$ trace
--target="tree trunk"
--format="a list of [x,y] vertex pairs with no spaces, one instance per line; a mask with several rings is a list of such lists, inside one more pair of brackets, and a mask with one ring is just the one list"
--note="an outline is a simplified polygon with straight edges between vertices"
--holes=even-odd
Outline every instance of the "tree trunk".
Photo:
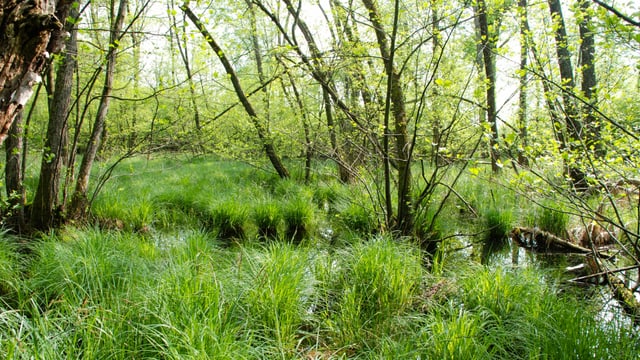
[[[334,115],[334,105],[330,93],[326,87],[322,87],[322,94],[325,113],[332,151],[331,156],[335,161],[338,167],[338,175],[342,183],[350,183],[353,179],[354,171],[351,167],[338,140],[338,132],[339,124],[336,123]],[[302,33],[306,41],[310,51],[314,65],[323,81],[328,84],[332,83],[329,67],[322,63],[322,55],[312,33],[306,23],[299,16],[299,11],[295,8],[290,0],[283,0],[290,15],[294,17],[294,22],[297,27]]]
[[[394,128],[394,134],[389,134],[389,121],[385,120],[385,127],[388,137],[395,139],[396,149],[395,153],[398,173],[397,190],[397,222],[394,227],[399,230],[401,235],[409,235],[413,229],[413,217],[411,195],[411,151],[412,145],[408,140],[408,118],[405,107],[405,101],[400,74],[395,67],[394,61],[395,49],[395,38],[399,13],[399,2],[395,1],[394,21],[390,44],[381,22],[381,17],[373,0],[363,0],[363,4],[368,11],[369,20],[373,25],[380,53],[383,60],[387,77],[387,102],[385,108],[385,119],[389,118],[389,113],[393,112]],[[387,153],[387,158],[391,155]]]
[[106,61],[105,78],[98,109],[86,150],[79,169],[78,176],[69,212],[70,217],[76,219],[80,219],[84,218],[89,206],[87,195],[90,175],[94,161],[103,139],[106,118],[110,104],[112,88],[114,79],[118,48],[125,17],[127,12],[128,0],[120,0],[117,14],[111,28],[110,33],[109,47],[106,57]]
[[597,105],[597,81],[595,65],[595,36],[590,7],[590,2],[586,0],[581,0],[579,5],[580,9],[578,16],[579,20],[580,50],[580,62],[579,67],[582,75],[581,90],[587,104],[583,108],[586,142],[587,148],[594,151],[597,156],[604,156],[604,149],[600,140],[601,127],[595,114],[595,108]]
[[[573,74],[573,70],[564,19],[561,8],[561,4],[560,0],[548,0],[551,17],[554,22],[557,59],[561,77],[562,93],[566,123],[566,128],[569,138],[568,145],[568,150],[572,152],[578,149],[583,138],[583,125],[578,113],[575,102],[571,94],[575,88],[575,82]],[[575,160],[571,160],[566,166],[568,174],[575,189],[582,190],[586,188],[585,175]]]
[[495,53],[497,46],[496,42],[497,38],[496,34],[489,33],[489,27],[487,9],[485,0],[478,0],[476,9],[478,32],[480,36],[480,47],[486,82],[485,86],[487,107],[486,111],[490,132],[489,150],[493,173],[497,172],[501,169],[498,164],[498,153],[497,149],[498,139],[496,94],[495,86],[496,82],[496,66]]
[[185,26],[186,21],[183,21],[183,32],[182,37],[178,32],[177,22],[169,7],[168,11],[171,15],[173,24],[172,25],[173,30],[170,28],[171,33],[175,38],[178,49],[187,74],[187,79],[189,87],[191,105],[194,112],[194,120],[196,131],[201,134],[202,129],[199,110],[196,99],[196,90],[190,63],[188,50],[186,36],[187,38]]
[[518,5],[518,12],[520,20],[520,40],[519,95],[518,120],[517,126],[519,131],[520,143],[518,153],[518,163],[522,166],[528,166],[528,160],[525,154],[525,150],[528,145],[528,123],[527,119],[528,115],[527,93],[528,83],[528,54],[529,50],[527,16],[527,0],[519,0]]
[[25,216],[24,207],[26,203],[26,193],[23,181],[23,142],[24,136],[23,117],[23,113],[19,112],[15,117],[8,136],[5,142],[5,148],[6,162],[5,173],[6,191],[8,198],[8,213],[4,214],[5,218],[6,226],[17,233],[21,233],[25,226],[26,221]]
[[63,23],[66,19],[73,0],[58,0],[56,4],[48,4],[43,0],[0,0],[0,7],[0,61],[0,145],[6,139],[15,116],[21,111],[33,93],[33,86],[41,80],[41,75],[47,64],[50,54],[59,52],[61,48]]
[[[60,221],[60,204],[59,193],[65,158],[68,135],[68,121],[77,53],[77,29],[74,24],[68,23],[66,29],[70,35],[66,42],[66,51],[59,66],[55,79],[55,88],[50,103],[51,104],[46,138],[44,145],[45,152],[42,157],[39,181],[31,209],[30,223],[35,229],[45,230],[54,226]],[[75,8],[70,15],[77,19],[78,13]]]
[[223,51],[202,23],[186,4],[180,7],[181,9],[193,23],[203,36],[209,45],[218,57],[230,78],[236,94],[255,127],[259,138],[266,154],[277,173],[282,178],[289,178],[289,172],[281,161],[278,155],[268,132],[260,122],[257,114],[242,88],[238,77],[232,65],[225,55]]

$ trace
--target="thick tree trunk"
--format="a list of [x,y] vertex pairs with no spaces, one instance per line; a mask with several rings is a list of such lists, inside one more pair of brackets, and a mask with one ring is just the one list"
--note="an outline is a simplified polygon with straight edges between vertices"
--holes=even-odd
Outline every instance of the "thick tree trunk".
[[[52,98],[47,131],[47,135],[44,146],[45,152],[42,157],[40,175],[38,185],[31,209],[30,221],[33,228],[44,230],[50,228],[60,221],[59,217],[61,213],[59,193],[64,164],[68,135],[68,121],[77,53],[77,30],[74,25],[69,24],[66,28],[70,35],[66,42],[66,51],[57,72],[55,79],[55,87]],[[70,16],[77,17],[77,9]]]
[[127,12],[128,0],[120,0],[117,15],[110,31],[110,35],[109,46],[106,58],[105,78],[100,101],[93,127],[79,171],[75,189],[72,196],[72,200],[68,215],[72,218],[77,219],[82,219],[86,214],[89,204],[87,196],[90,174],[99,148],[100,148],[103,138],[107,114],[109,109],[114,78],[117,55],[118,48],[125,17]]
[[61,51],[63,23],[67,16],[72,0],[58,0],[56,4],[48,4],[42,0],[0,0],[0,65],[0,145],[6,138],[14,118],[23,108],[33,93],[33,86],[40,81],[42,73],[47,64],[50,54]]
[[232,65],[221,48],[194,13],[184,4],[181,9],[187,16],[201,33],[209,45],[218,57],[229,77],[238,98],[251,120],[257,132],[259,138],[262,143],[265,152],[273,167],[281,178],[289,178],[289,173],[278,155],[268,132],[261,123],[256,112],[242,88],[238,77]]
[[[397,199],[397,222],[395,226],[402,235],[409,235],[413,229],[413,217],[411,195],[411,151],[412,145],[408,139],[408,118],[405,106],[405,101],[400,74],[394,65],[395,43],[395,35],[399,13],[398,2],[395,2],[394,26],[390,44],[386,33],[381,22],[381,17],[373,0],[363,0],[364,5],[368,12],[369,20],[373,25],[380,53],[383,60],[387,77],[387,109],[393,113],[394,127],[394,134],[389,134],[388,125],[386,130],[389,136],[395,139],[396,152],[395,151],[398,174],[397,184],[398,188]],[[384,118],[388,118],[389,112],[387,111]],[[387,158],[391,155],[387,153]]]

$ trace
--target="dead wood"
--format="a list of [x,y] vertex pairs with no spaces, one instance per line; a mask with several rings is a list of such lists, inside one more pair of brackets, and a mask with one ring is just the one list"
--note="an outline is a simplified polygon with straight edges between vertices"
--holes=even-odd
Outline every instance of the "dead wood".
[[591,249],[586,248],[559,237],[551,233],[536,228],[516,227],[510,232],[509,237],[513,240],[520,246],[538,251],[557,251],[562,252],[587,253],[591,253]]
[[610,270],[601,271],[599,272],[574,278],[568,281],[573,282],[580,282],[605,275],[610,275],[616,273],[634,269],[639,268],[640,268],[640,264],[636,264],[636,265],[629,266],[621,268]]
[[638,301],[633,292],[628,288],[626,286],[622,280],[615,275],[609,274],[608,277],[608,281],[613,293],[614,297],[618,302],[626,314],[630,316],[636,325],[640,325],[640,301]]

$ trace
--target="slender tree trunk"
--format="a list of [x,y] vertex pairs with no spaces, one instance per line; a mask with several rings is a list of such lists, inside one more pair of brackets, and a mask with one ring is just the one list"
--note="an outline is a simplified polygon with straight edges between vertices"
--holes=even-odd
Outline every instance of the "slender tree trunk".
[[[434,111],[435,118],[433,118],[431,126],[432,130],[431,161],[432,165],[438,166],[444,163],[444,160],[439,151],[442,146],[443,148],[441,131],[442,126],[440,118],[438,114]],[[431,0],[431,11],[432,31],[433,35],[432,42],[432,52],[434,57],[441,56],[443,49],[440,27],[440,20],[438,10],[438,5],[436,1]],[[437,97],[440,90],[438,85],[434,83],[432,93],[434,100],[431,102],[437,107]],[[437,73],[432,76],[438,78]],[[433,72],[438,72],[437,67]]]
[[579,20],[580,48],[580,62],[579,66],[582,76],[581,89],[584,97],[587,103],[583,108],[584,120],[586,143],[587,148],[594,151],[597,156],[604,156],[604,148],[600,140],[601,132],[601,126],[598,122],[595,109],[597,105],[597,81],[595,63],[595,36],[590,7],[590,2],[586,0],[581,0],[579,4],[580,10],[578,16]]
[[389,40],[382,25],[380,15],[373,0],[363,0],[364,5],[368,12],[369,20],[373,25],[380,53],[383,60],[387,77],[387,101],[384,119],[388,119],[391,111],[394,122],[394,134],[389,133],[389,121],[385,120],[385,127],[388,137],[395,139],[396,152],[395,151],[398,174],[397,215],[397,222],[396,227],[402,235],[409,235],[413,229],[413,217],[411,195],[411,145],[408,140],[408,119],[405,107],[405,101],[400,74],[395,67],[394,61],[395,49],[395,42],[399,13],[399,1],[395,1],[393,32]]
[[85,216],[89,206],[87,195],[90,175],[98,150],[102,144],[107,114],[109,109],[114,78],[118,49],[124,22],[127,12],[128,0],[120,0],[117,13],[110,32],[109,46],[106,58],[105,78],[98,109],[86,150],[78,172],[78,177],[69,212],[69,216],[76,219],[81,219]]
[[9,133],[5,143],[5,149],[6,163],[5,172],[6,192],[8,197],[9,213],[5,215],[6,226],[10,228],[17,233],[21,233],[25,227],[26,221],[24,207],[26,203],[26,193],[23,181],[23,152],[24,146],[23,141],[24,137],[23,116],[23,112],[19,112],[15,117]]
[[[297,109],[302,120],[302,124],[305,138],[305,183],[309,183],[311,176],[311,168],[313,152],[313,146],[310,129],[308,115],[307,117],[308,112],[303,101],[302,96],[290,71],[279,57],[278,60],[283,66],[293,93],[293,100],[290,101],[296,104]],[[291,99],[286,86],[282,84],[283,91],[288,98]]]
[[[566,123],[566,129],[569,136],[568,147],[569,151],[574,152],[580,148],[580,144],[583,140],[583,125],[578,113],[577,107],[571,94],[575,88],[575,83],[565,24],[562,12],[560,0],[548,0],[551,17],[554,22],[557,59],[563,88],[562,93]],[[579,190],[583,190],[586,186],[584,173],[575,162],[575,159],[566,164],[568,174],[574,187]]]
[[534,61],[532,65],[541,80],[541,84],[543,89],[545,105],[548,109],[552,125],[557,142],[558,141],[560,150],[564,151],[568,146],[566,142],[564,122],[561,119],[560,111],[555,104],[556,98],[548,80],[550,78],[544,73],[543,60],[538,52],[537,47],[531,33],[531,31],[528,20],[528,13],[524,12],[521,17],[521,31],[526,37],[526,43],[528,48],[531,52]]
[[496,40],[496,35],[489,32],[489,27],[487,9],[485,0],[477,0],[476,16],[478,20],[477,24],[479,28],[480,42],[486,82],[485,86],[487,111],[486,110],[490,131],[490,136],[489,149],[492,167],[494,173],[499,171],[497,146],[498,142],[497,112],[495,83],[496,85],[496,66],[495,62]]
[[[65,156],[68,137],[68,119],[69,115],[77,53],[77,27],[73,24],[68,24],[66,28],[70,35],[66,42],[66,51],[56,73],[54,91],[50,102],[50,111],[46,137],[44,145],[45,152],[43,153],[38,184],[31,209],[30,223],[34,228],[44,230],[53,227],[62,220],[60,217],[62,213],[59,194],[63,170],[66,160]],[[70,14],[73,18],[78,18],[78,11],[76,7]]]
[[185,26],[186,20],[183,21],[182,35],[178,33],[178,29],[177,22],[170,8],[169,9],[173,24],[170,30],[175,39],[178,50],[186,71],[189,88],[191,105],[194,112],[194,122],[196,130],[199,134],[202,130],[200,117],[200,113],[196,99],[196,90],[190,63],[186,37],[186,31]]
[[[338,140],[338,132],[339,126],[334,116],[334,107],[333,100],[327,88],[322,86],[323,102],[332,151],[331,155],[335,160],[338,167],[338,172],[340,180],[345,183],[351,182],[353,178],[353,170],[349,165],[343,149]],[[294,17],[294,22],[297,27],[302,33],[309,48],[311,55],[311,59],[323,82],[333,85],[330,72],[323,62],[321,53],[313,35],[305,21],[299,17],[299,9],[295,8],[291,0],[283,0],[290,15]]]
[[[21,111],[33,93],[33,86],[41,80],[41,76],[47,64],[50,54],[59,52],[62,48],[63,38],[63,23],[66,19],[73,0],[58,0],[55,4],[48,4],[43,0],[1,0],[0,5],[0,67],[0,145],[6,139],[15,116]],[[55,13],[50,12],[53,8]]]
[[528,89],[528,55],[529,49],[527,29],[528,28],[527,21],[528,12],[527,7],[527,0],[519,0],[518,5],[518,12],[520,20],[520,45],[519,90],[518,127],[520,140],[520,144],[518,152],[518,163],[523,166],[528,166],[528,160],[525,154],[525,150],[528,145],[528,123],[527,119],[528,115],[528,105],[527,101]]
[[265,152],[275,170],[281,178],[289,178],[289,172],[281,161],[276,151],[269,133],[260,122],[257,114],[242,88],[238,77],[232,65],[220,47],[195,14],[184,4],[181,9],[198,29],[221,62],[226,71],[229,76],[235,91],[240,101],[255,127],[259,138],[262,143]]

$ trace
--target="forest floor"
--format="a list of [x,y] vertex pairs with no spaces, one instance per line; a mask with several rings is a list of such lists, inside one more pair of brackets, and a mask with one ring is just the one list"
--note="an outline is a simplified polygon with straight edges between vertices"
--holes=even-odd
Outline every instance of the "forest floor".
[[[7,359],[353,359],[639,359],[640,345],[637,329],[613,303],[605,301],[599,287],[577,287],[567,283],[568,276],[560,271],[573,260],[568,257],[534,255],[504,240],[487,242],[485,228],[501,229],[503,237],[515,224],[527,226],[531,218],[542,219],[543,215],[518,202],[516,195],[467,178],[459,190],[466,203],[451,201],[441,214],[438,231],[443,241],[436,255],[428,257],[413,239],[397,239],[377,230],[376,206],[363,185],[341,185],[320,169],[308,185],[299,180],[282,180],[258,168],[236,162],[202,158],[188,160],[164,157],[156,160],[130,159],[118,168],[94,202],[92,224],[65,227],[38,240],[24,240],[4,233],[0,242],[0,357]],[[466,211],[473,204],[476,214]]]

